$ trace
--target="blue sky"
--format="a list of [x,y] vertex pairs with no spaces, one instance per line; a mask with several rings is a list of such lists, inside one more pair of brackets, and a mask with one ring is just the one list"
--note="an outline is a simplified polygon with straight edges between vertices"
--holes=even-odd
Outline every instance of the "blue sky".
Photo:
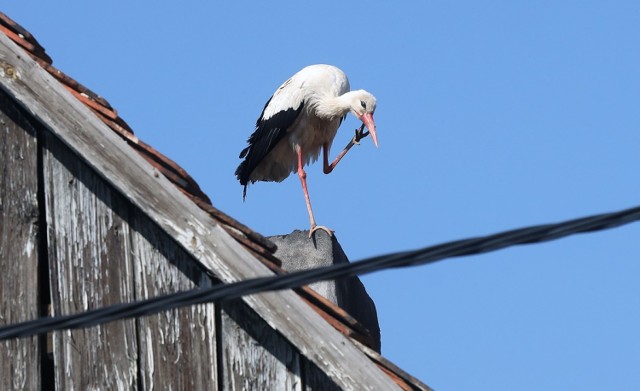
[[[318,223],[332,227],[351,260],[529,225],[552,222],[640,205],[640,130],[640,5],[636,2],[550,1],[534,2],[418,2],[377,4],[373,2],[236,2],[218,6],[196,1],[158,2],[152,6],[120,2],[34,2],[25,0],[4,5],[2,11],[31,31],[54,59],[55,66],[108,99],[141,138],[189,170],[217,207],[266,236],[307,228],[308,220],[298,179],[294,175],[281,184],[259,183],[249,188],[246,202],[233,174],[242,148],[266,100],[285,79],[307,64],[328,63],[341,67],[350,78],[352,88],[365,88],[376,95],[379,150],[368,139],[350,152],[331,175],[324,175],[319,164],[307,168],[309,188]],[[447,260],[434,265],[372,274],[362,279],[378,307],[384,355],[431,386],[439,390],[640,389],[640,224],[578,236],[551,243],[518,247],[484,255]],[[358,123],[352,116],[343,125],[334,144],[333,156],[347,143]]]

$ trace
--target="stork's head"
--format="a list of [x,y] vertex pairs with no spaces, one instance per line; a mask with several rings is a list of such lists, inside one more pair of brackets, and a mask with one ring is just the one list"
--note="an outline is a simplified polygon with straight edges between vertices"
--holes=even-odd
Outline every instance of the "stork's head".
[[373,115],[376,108],[376,98],[370,93],[364,90],[356,90],[358,91],[353,91],[351,95],[350,110],[356,117],[364,123],[372,137],[374,144],[378,146],[375,122],[374,121]]

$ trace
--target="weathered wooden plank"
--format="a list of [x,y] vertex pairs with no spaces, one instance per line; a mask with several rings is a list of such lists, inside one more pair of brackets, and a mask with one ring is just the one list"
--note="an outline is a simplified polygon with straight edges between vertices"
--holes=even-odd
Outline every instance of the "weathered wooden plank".
[[[4,35],[0,34],[0,64],[11,71],[12,77],[0,77],[0,86],[19,102],[120,192],[172,237],[208,270],[222,281],[229,282],[273,274],[236,242],[203,211],[149,165],[143,158],[136,154],[87,108],[62,87],[58,82]],[[272,327],[277,330],[343,389],[397,389],[397,385],[364,356],[350,341],[336,331],[294,293],[289,291],[249,296],[243,299]]]
[[[215,324],[215,308],[213,304],[204,304],[169,311],[156,315],[139,318],[137,322],[139,337],[140,371],[142,389],[209,390],[217,389],[216,333]],[[193,288],[211,286],[212,280],[193,258],[139,211],[135,210],[132,214],[132,244],[136,285],[136,298],[143,299]]]
[[380,353],[364,345],[357,341],[353,342],[374,362],[378,364],[384,371],[395,377],[398,383],[402,383],[400,387],[417,391],[432,391],[434,390],[420,380],[411,375],[388,360],[384,357],[380,355]]
[[222,305],[221,322],[222,333],[223,389],[228,390],[302,390],[302,384],[300,376],[299,353],[287,340],[274,330],[241,300],[233,300]]
[[[127,203],[88,167],[52,135],[45,131],[43,161],[51,286],[52,311],[54,315],[65,315],[134,300],[133,268],[130,254],[129,229],[123,218],[127,216]],[[53,336],[53,346],[56,389],[134,389],[137,385],[137,348],[135,320],[129,319],[80,330],[55,332]]]
[[[0,306],[0,325],[6,325],[37,318],[39,313],[38,293],[38,250],[37,149],[36,130],[8,96],[4,92],[0,92],[0,298],[3,302]],[[27,338],[0,342],[0,390],[20,389],[40,389],[40,348],[37,337]]]
[[301,364],[304,381],[304,391],[316,391],[320,390],[325,391],[340,391],[343,389],[337,385],[321,370],[312,362],[306,359],[304,359]]

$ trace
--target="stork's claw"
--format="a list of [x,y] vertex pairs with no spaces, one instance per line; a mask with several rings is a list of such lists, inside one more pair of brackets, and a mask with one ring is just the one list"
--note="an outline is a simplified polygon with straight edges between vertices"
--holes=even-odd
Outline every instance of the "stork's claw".
[[323,230],[330,236],[328,237],[332,237],[334,231],[329,228],[325,226],[324,226],[315,225],[311,226],[309,233],[309,238],[311,238],[315,231],[319,230]]
[[358,144],[359,146],[359,141],[369,135],[369,131],[364,132],[364,129],[365,125],[363,124],[360,128],[355,130],[355,135],[353,141],[354,144]]

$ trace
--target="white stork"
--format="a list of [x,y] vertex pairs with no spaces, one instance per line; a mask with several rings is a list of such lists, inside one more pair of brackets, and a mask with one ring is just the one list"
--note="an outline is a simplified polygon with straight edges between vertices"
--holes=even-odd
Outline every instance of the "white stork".
[[[349,149],[363,137],[370,133],[377,147],[377,137],[373,114],[376,108],[376,98],[369,92],[362,90],[350,91],[349,81],[344,72],[335,66],[319,64],[305,67],[282,84],[267,102],[256,124],[255,130],[248,140],[248,146],[242,150],[239,157],[244,159],[234,173],[244,187],[243,199],[246,197],[247,184],[259,181],[281,181],[288,177],[291,172],[297,172],[302,185],[310,221],[309,237],[318,229],[325,230],[330,236],[333,232],[326,227],[317,225],[313,213],[307,187],[304,165],[317,160],[322,147],[323,150],[323,172],[329,174]],[[329,165],[328,156],[330,148],[339,126],[349,111],[364,123],[347,147]],[[362,132],[365,125],[369,133]]]

